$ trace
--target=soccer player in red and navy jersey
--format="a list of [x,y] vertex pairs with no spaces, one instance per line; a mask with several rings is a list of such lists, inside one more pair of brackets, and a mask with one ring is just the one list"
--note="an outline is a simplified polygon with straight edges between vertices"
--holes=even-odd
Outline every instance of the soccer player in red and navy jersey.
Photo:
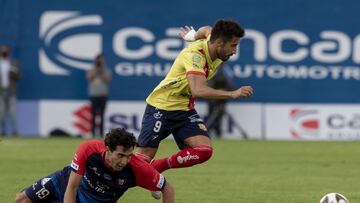
[[152,191],[157,190],[162,191],[163,197],[163,203],[173,203],[175,194],[174,190],[170,183],[158,172],[150,165],[146,162],[133,155],[133,151],[136,144],[136,140],[133,134],[126,131],[125,129],[118,128],[112,130],[106,135],[105,140],[94,140],[84,141],[79,147],[72,161],[71,165],[64,168],[39,180],[23,191],[17,194],[15,203],[48,202],[58,202],[73,203],[77,202],[106,203],[114,203],[120,198],[127,189],[135,186],[139,186]]

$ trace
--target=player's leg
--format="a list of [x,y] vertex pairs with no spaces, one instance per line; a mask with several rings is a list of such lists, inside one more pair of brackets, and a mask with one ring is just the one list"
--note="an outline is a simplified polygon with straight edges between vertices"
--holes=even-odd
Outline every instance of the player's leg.
[[28,197],[24,191],[19,193],[18,194],[17,192],[16,197],[14,202],[17,203],[32,203],[32,202]]
[[162,172],[170,168],[179,168],[188,167],[205,162],[212,156],[212,149],[211,140],[207,134],[207,130],[203,122],[197,114],[196,111],[191,111],[192,115],[188,117],[182,121],[183,125],[180,128],[173,132],[174,137],[181,151],[168,157],[152,161],[152,166],[160,172]]
[[21,192],[16,195],[15,203],[28,203],[35,202],[33,203],[51,202],[55,200],[56,200],[57,196],[56,194],[56,190],[51,179],[55,178],[54,174],[53,174],[40,179],[30,186]]
[[[137,152],[134,154],[138,157],[150,163],[153,158],[154,158],[161,140],[166,138],[169,134],[169,133],[166,127],[166,120],[165,116],[166,112],[157,109],[147,104],[143,117],[141,131],[138,139],[138,143]],[[151,194],[155,199],[161,199],[161,191],[152,191]]]
[[138,144],[137,151],[135,155],[146,161],[150,163],[150,162],[154,157],[156,153],[161,140],[166,138],[169,134],[165,126],[166,122],[165,115],[164,117],[165,112],[157,109],[147,104],[143,117],[141,131],[138,140]]

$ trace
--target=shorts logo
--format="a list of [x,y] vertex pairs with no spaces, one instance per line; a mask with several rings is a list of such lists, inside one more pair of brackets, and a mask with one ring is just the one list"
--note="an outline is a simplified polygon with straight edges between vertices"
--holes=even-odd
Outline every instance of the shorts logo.
[[158,138],[160,136],[158,135],[154,135],[152,139],[150,140],[154,140]]
[[43,186],[50,180],[52,179],[50,178],[43,178],[41,181],[41,185]]
[[163,114],[159,111],[155,113],[154,113],[153,117],[154,115],[154,118],[159,119],[161,118]]
[[192,116],[188,117],[189,118],[191,123],[199,122],[203,122],[204,121],[200,118],[198,114],[193,114],[195,115],[190,115]]
[[46,11],[41,15],[40,20],[39,37],[42,42],[42,46],[39,50],[39,66],[42,73],[49,75],[70,75],[70,71],[75,69],[86,70],[91,68],[94,56],[102,51],[102,37],[99,33],[91,32],[84,33],[79,31],[79,28],[91,28],[95,26],[99,26],[103,23],[100,15],[83,15],[77,11]]
[[79,165],[75,163],[72,161],[71,165],[71,169],[72,168],[77,171],[79,169]]
[[201,123],[199,123],[198,126],[201,130],[206,131],[207,131],[207,129],[205,125]]

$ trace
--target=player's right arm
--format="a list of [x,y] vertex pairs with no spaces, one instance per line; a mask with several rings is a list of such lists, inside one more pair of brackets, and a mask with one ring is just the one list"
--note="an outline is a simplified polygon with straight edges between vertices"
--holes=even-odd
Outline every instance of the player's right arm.
[[170,183],[166,180],[164,176],[157,171],[148,163],[141,159],[136,157],[132,157],[130,164],[133,170],[136,177],[136,182],[137,186],[153,191],[161,191],[162,193],[163,198],[163,203],[174,203],[175,201],[175,190]]
[[196,98],[211,99],[236,99],[242,97],[249,97],[253,95],[253,90],[251,86],[245,86],[241,87],[236,90],[232,91],[228,91],[216,89],[212,88],[207,85],[207,81],[205,75],[201,74],[197,74],[192,73],[188,74],[187,73],[187,78],[192,96]]
[[65,193],[64,198],[64,203],[75,203],[76,201],[77,190],[80,184],[82,176],[78,174],[73,171],[71,171],[71,172],[68,183]]

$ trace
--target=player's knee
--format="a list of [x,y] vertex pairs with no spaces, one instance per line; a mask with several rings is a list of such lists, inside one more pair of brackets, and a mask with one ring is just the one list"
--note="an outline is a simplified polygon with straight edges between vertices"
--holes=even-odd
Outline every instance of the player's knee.
[[199,157],[201,162],[204,162],[210,159],[212,155],[213,151],[212,147],[211,146],[207,146],[203,145],[204,146],[198,146],[194,148],[198,153],[201,156]]
[[21,193],[17,193],[16,196],[15,201],[13,202],[18,203],[32,203],[32,202],[27,196],[25,193],[26,192],[19,192]]

